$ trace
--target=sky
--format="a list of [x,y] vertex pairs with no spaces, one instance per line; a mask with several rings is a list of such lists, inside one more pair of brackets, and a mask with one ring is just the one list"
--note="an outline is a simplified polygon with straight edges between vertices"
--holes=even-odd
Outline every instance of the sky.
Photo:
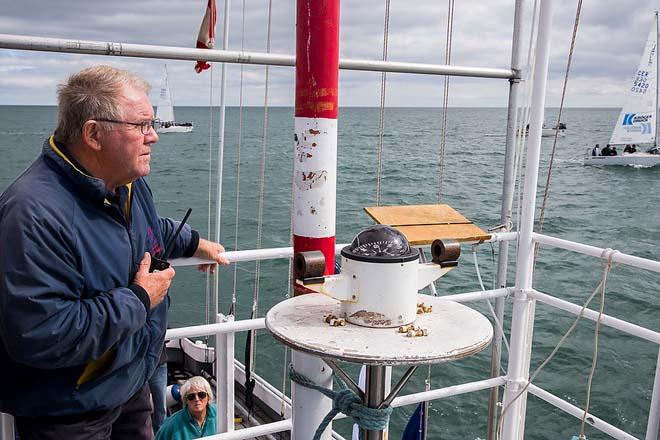
[[[0,0],[0,34],[184,47],[194,47],[200,23],[206,7],[206,0]],[[660,0],[600,0],[583,2],[565,101],[566,107],[619,107],[637,66]],[[153,104],[162,81],[164,60],[111,57],[0,49],[0,105],[55,105],[56,87],[72,73],[89,65],[105,63],[135,71],[151,83]],[[510,68],[514,0],[458,0],[454,5],[450,64],[471,67]],[[448,1],[428,0],[390,0],[388,59],[394,61],[445,64]],[[341,0],[340,58],[382,60],[386,0]],[[230,5],[229,49],[266,53],[267,39],[268,0],[233,0]],[[559,106],[578,0],[555,0],[546,106]],[[220,68],[197,75],[191,61],[166,61],[176,106],[208,106],[219,102]],[[387,74],[386,106],[442,107],[444,77],[406,74]],[[477,79],[451,77],[448,106],[467,107],[506,107],[508,94],[508,81],[500,79]],[[239,105],[241,74],[243,105],[260,106],[265,102],[265,67],[243,65],[229,64],[228,68],[227,105]],[[380,106],[381,73],[340,71],[339,106]],[[272,0],[271,53],[295,55],[295,0]],[[268,103],[274,106],[291,106],[294,100],[294,69],[290,67],[270,67]],[[223,36],[224,0],[218,0],[218,48]],[[525,3],[531,11],[532,1]]]

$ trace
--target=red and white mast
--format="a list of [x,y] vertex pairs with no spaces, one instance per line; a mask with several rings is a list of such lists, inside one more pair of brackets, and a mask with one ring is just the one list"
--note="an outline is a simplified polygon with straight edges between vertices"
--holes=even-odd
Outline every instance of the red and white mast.
[[[293,208],[293,253],[314,250],[321,250],[325,257],[325,275],[334,273],[336,198],[338,87],[339,33],[339,0],[297,0],[296,48],[296,79]],[[332,407],[330,399],[322,398],[317,391],[306,388],[292,382],[293,427],[292,440],[307,440],[313,437],[315,431]],[[294,369],[327,389],[332,387],[331,369],[320,359],[300,352],[293,352]],[[321,440],[329,440],[331,436],[331,424],[321,436]],[[306,293],[303,287],[295,285],[295,294]]]
[[338,89],[339,0],[324,1],[299,0],[297,4],[296,51],[296,80],[293,209],[293,253],[318,249],[324,253],[326,266],[325,275],[334,273],[336,198]]

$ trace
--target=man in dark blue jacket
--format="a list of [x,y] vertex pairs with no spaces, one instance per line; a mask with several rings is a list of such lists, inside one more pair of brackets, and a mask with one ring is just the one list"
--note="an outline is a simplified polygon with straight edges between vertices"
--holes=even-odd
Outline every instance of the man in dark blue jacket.
[[[0,388],[0,411],[14,415],[20,439],[151,439],[151,400],[146,382],[157,365],[162,350],[167,320],[167,291],[175,274],[173,269],[149,272],[151,255],[161,255],[165,244],[173,237],[178,223],[157,214],[149,187],[143,179],[150,171],[151,149],[158,139],[147,83],[134,74],[107,66],[96,66],[73,75],[58,90],[58,125],[54,135],[45,141],[42,154],[0,197],[0,362],[5,380]],[[195,256],[226,265],[223,246],[200,238],[186,225],[175,241],[171,257]]]

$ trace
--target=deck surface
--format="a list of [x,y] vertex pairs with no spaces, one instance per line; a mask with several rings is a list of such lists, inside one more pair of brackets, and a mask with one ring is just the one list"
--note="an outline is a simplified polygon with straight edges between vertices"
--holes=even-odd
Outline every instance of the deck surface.
[[412,245],[429,245],[436,239],[452,239],[462,242],[477,242],[490,239],[490,235],[475,225],[467,218],[447,204],[426,205],[386,206],[363,208],[377,223],[395,227],[403,233]]

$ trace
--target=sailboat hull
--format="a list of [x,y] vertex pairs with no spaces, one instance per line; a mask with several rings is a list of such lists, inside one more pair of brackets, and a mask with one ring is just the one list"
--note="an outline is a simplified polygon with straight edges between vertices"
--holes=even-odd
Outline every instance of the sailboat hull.
[[543,128],[542,131],[542,137],[554,137],[557,131],[559,136],[564,136],[564,134],[565,134],[563,129],[557,130],[553,128]]
[[185,133],[192,132],[193,130],[193,126],[191,125],[172,125],[174,126],[165,127],[161,127],[157,129],[157,133]]
[[614,156],[585,156],[583,164],[588,165],[615,166],[627,166],[648,167],[652,167],[660,164],[660,155],[647,153],[629,153],[631,154],[623,153],[625,154]]

